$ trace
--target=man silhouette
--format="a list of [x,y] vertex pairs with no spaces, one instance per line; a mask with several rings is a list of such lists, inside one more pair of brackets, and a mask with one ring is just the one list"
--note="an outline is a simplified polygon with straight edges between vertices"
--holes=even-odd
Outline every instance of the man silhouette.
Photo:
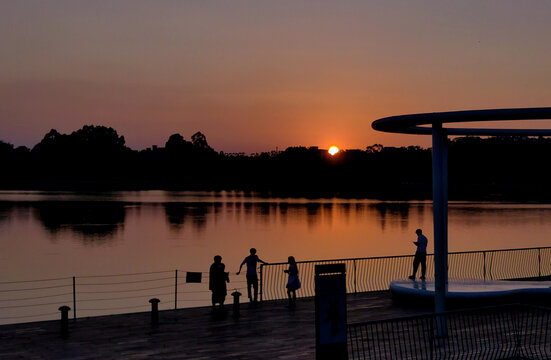
[[412,242],[417,246],[417,248],[414,259],[413,266],[413,274],[408,278],[414,281],[416,275],[419,264],[421,264],[421,275],[420,280],[424,281],[426,273],[426,250],[428,241],[426,237],[422,233],[422,229],[416,229],[416,233],[418,237],[416,242]]
[[[257,303],[258,291],[258,278],[256,269],[258,262],[265,264],[267,263],[260,259],[256,254],[256,249],[251,247],[250,251],[250,255],[245,258],[241,264],[239,270],[236,274],[239,275],[244,264],[248,265],[247,266],[247,274],[246,272],[247,284],[248,296],[251,303],[254,301],[254,303]],[[254,290],[254,299],[251,293],[251,286]]]

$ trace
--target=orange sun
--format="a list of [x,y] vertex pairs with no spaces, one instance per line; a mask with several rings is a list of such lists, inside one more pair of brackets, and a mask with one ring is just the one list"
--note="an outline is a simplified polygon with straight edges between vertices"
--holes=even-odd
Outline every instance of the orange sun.
[[335,146],[331,146],[328,151],[329,154],[333,156],[334,155],[338,153],[339,152],[339,148]]

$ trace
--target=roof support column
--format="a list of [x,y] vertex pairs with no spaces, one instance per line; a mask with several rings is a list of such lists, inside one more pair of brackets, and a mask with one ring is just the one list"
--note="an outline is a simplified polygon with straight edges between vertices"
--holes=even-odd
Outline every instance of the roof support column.
[[432,126],[432,165],[433,197],[433,215],[434,237],[434,259],[435,281],[435,312],[438,313],[444,312],[446,308],[445,300],[447,291],[448,275],[448,231],[447,229],[448,219],[448,150],[447,135],[440,122],[435,122]]

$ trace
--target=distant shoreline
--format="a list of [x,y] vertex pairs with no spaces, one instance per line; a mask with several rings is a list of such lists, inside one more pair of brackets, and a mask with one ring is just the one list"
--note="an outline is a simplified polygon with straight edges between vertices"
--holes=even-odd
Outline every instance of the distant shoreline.
[[[345,199],[353,199],[387,201],[428,201],[432,200],[432,196],[426,196],[426,191],[417,193],[413,191],[408,193],[408,188],[403,188],[398,191],[392,191],[388,193],[380,192],[328,192],[269,190],[264,190],[229,188],[178,188],[174,187],[156,188],[142,188],[134,187],[106,186],[103,184],[100,186],[91,186],[88,182],[86,185],[80,184],[74,184],[71,186],[53,186],[50,184],[46,186],[24,187],[4,187],[0,186],[0,191],[71,192],[87,194],[114,192],[145,191],[190,192],[226,192],[230,193],[237,192],[242,193],[248,197],[253,196],[259,198],[279,198],[328,199],[336,198]],[[480,187],[477,191],[478,196],[465,196],[461,197],[453,196],[449,196],[449,201],[479,201],[525,203],[540,203],[542,204],[551,203],[551,194],[542,194],[529,197],[524,194],[508,194],[492,192],[490,188]],[[0,203],[7,201],[0,199]],[[484,193],[485,188],[488,192]]]
[[[205,135],[197,131],[188,142],[179,134],[172,134],[164,146],[138,151],[126,147],[124,137],[118,135],[114,129],[101,126],[86,126],[70,134],[61,134],[52,129],[32,150],[0,142],[0,156],[3,160],[3,175],[0,179],[0,189],[9,190],[139,191],[156,189],[169,191],[202,190],[211,191],[232,190],[258,193],[262,196],[319,198],[366,198],[384,200],[427,200],[432,198],[432,150],[413,146],[396,148],[375,144],[364,149],[344,149],[332,155],[326,150],[315,147],[294,146],[284,150],[250,155],[218,153],[208,145]],[[551,158],[551,139],[541,137],[503,136],[483,138],[470,136],[450,139],[448,162],[448,191],[450,200],[551,202],[551,172],[541,159]]]

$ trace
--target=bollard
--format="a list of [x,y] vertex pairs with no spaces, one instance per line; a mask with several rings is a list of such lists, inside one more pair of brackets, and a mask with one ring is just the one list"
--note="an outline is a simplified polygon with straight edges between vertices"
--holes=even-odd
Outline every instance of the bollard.
[[240,317],[240,306],[239,297],[243,294],[239,293],[241,292],[235,291],[231,294],[234,298],[233,305],[233,318],[236,319]]
[[154,327],[158,327],[159,323],[158,302],[159,304],[160,300],[156,298],[153,298],[148,301],[151,303],[151,326]]
[[68,312],[72,309],[68,306],[62,306],[57,310],[61,311],[61,320],[60,333],[62,338],[67,338],[68,334]]

